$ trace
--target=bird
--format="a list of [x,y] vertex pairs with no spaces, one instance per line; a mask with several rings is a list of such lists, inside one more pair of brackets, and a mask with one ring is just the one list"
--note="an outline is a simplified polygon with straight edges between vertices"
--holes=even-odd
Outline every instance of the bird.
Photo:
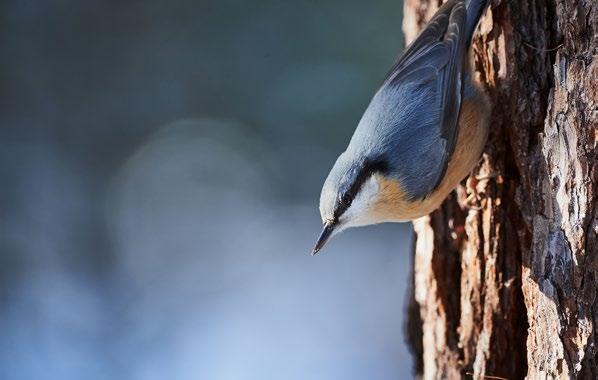
[[401,222],[410,221],[428,214],[438,207],[446,198],[473,169],[481,157],[487,138],[490,120],[491,106],[487,93],[475,75],[471,62],[471,41],[478,23],[490,0],[449,0],[442,5],[420,33],[394,64],[371,100],[356,128],[345,151],[339,155],[322,187],[319,209],[324,227],[311,254],[317,254],[333,236],[348,228],[388,222]]

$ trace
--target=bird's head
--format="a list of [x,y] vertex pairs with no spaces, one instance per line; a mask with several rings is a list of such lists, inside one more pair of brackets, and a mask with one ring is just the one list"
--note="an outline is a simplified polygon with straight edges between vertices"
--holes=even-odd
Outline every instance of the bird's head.
[[386,173],[388,169],[385,161],[381,159],[354,159],[347,151],[340,155],[325,182],[320,196],[320,212],[324,226],[322,233],[313,250],[314,255],[322,248],[331,237],[348,228],[373,224],[390,221],[389,216],[384,209],[384,205],[390,203],[396,196],[398,186],[392,185],[395,181],[387,178]]

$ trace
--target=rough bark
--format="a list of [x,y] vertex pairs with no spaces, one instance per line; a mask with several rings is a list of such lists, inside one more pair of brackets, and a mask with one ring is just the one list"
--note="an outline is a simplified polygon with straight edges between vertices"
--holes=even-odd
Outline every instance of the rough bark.
[[[482,177],[477,183],[463,184],[435,213],[414,222],[415,237],[412,299],[410,307],[409,340],[416,359],[416,372],[427,379],[472,377],[477,379],[497,377],[511,379],[579,378],[598,379],[598,240],[598,150],[598,2],[594,0],[495,0],[481,22],[473,44],[475,66],[493,101],[494,106],[489,141],[479,165],[473,174]],[[404,34],[409,42],[442,1],[436,0],[405,0]],[[464,199],[475,191],[478,195],[474,207]]]

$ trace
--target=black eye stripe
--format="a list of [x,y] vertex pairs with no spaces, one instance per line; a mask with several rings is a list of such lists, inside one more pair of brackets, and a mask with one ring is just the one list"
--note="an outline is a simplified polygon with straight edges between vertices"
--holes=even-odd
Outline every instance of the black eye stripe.
[[376,161],[367,161],[360,166],[352,169],[357,173],[351,176],[354,180],[349,182],[343,191],[342,187],[339,193],[337,206],[334,215],[335,219],[338,219],[351,205],[354,198],[368,178],[376,172],[384,172],[386,169],[386,164],[381,160]]
[[350,206],[354,197],[354,195],[347,193],[343,194],[345,195],[339,196],[338,201],[339,206],[351,207]]

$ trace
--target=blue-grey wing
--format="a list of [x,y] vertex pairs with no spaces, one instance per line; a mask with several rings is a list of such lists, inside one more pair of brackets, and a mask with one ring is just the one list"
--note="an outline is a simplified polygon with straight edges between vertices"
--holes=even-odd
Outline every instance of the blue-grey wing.
[[[397,131],[405,136],[401,144],[412,143],[416,145],[407,149],[420,149],[417,153],[418,160],[407,160],[408,157],[400,157],[401,176],[409,194],[414,198],[423,198],[434,190],[443,179],[448,163],[453,152],[458,132],[458,117],[460,112],[462,88],[461,79],[464,57],[467,43],[464,38],[466,33],[466,11],[464,1],[452,0],[444,4],[425,28],[395,64],[384,82],[380,91],[383,96],[410,97],[416,105],[403,107],[395,112],[407,112],[401,116],[409,125],[401,125],[403,129],[413,128],[412,134],[407,130]],[[410,99],[397,99],[397,105],[410,101]],[[396,150],[405,152],[404,145]]]

